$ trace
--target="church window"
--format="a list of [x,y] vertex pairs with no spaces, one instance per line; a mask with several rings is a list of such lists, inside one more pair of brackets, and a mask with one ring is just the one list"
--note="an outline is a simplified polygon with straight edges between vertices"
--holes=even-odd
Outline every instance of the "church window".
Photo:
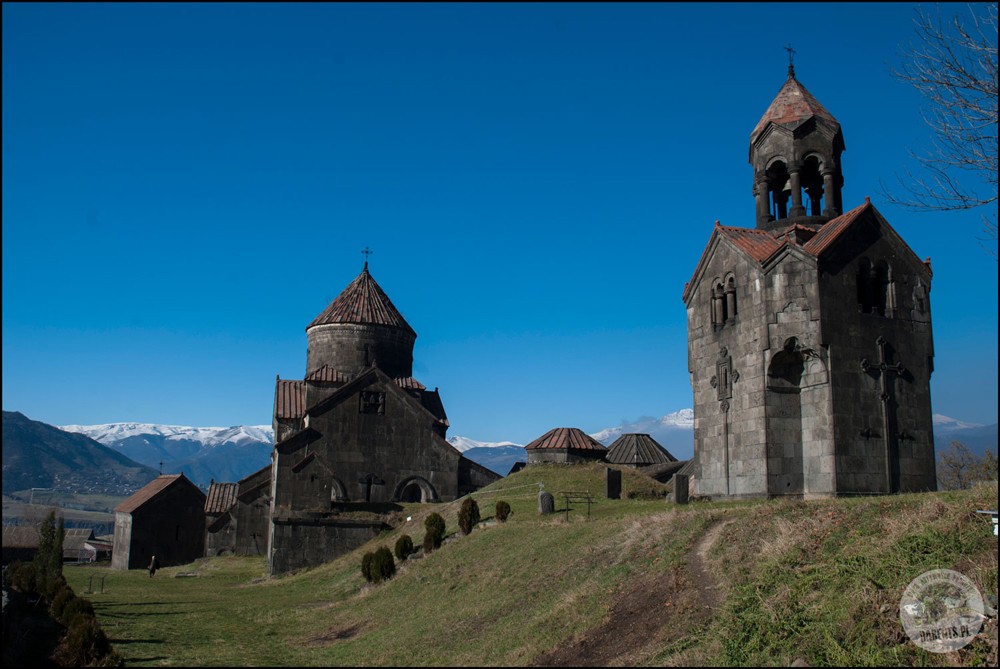
[[801,186],[803,190],[804,197],[803,204],[808,216],[820,216],[823,210],[822,201],[824,193],[823,184],[823,178],[821,172],[821,159],[815,155],[811,155],[804,160],[801,175]]
[[713,330],[717,330],[727,325],[735,322],[737,311],[735,277],[730,273],[724,281],[718,278],[714,279],[712,283],[713,287],[711,293],[711,319]]
[[788,215],[787,206],[791,191],[790,175],[784,162],[778,160],[767,169],[767,179],[770,198],[770,214],[776,220],[786,219]]
[[725,291],[725,306],[726,322],[735,322],[737,311],[736,296],[735,277],[731,274],[727,279]]
[[365,414],[369,414],[384,415],[385,411],[385,393],[376,391],[362,391],[360,394],[360,413]]

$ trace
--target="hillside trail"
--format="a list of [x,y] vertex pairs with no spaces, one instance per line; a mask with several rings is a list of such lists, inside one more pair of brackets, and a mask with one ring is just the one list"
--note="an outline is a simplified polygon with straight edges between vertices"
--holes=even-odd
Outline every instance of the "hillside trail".
[[666,574],[645,575],[626,585],[615,597],[604,622],[567,645],[534,658],[533,666],[601,666],[634,664],[671,641],[678,640],[707,624],[724,598],[718,583],[707,568],[708,554],[732,519],[714,524],[688,551],[685,565],[676,567]]

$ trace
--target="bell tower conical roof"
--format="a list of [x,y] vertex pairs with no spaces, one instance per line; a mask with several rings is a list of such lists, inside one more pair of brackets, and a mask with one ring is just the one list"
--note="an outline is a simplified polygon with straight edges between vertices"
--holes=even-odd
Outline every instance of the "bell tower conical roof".
[[836,119],[796,78],[794,68],[790,63],[787,79],[750,134],[749,161],[754,169],[754,190],[757,228],[770,231],[796,224],[816,229],[842,212],[841,195],[843,180],[839,158],[845,148],[841,126]]
[[813,117],[821,119],[834,128],[840,129],[840,124],[835,118],[795,77],[794,69],[790,68],[788,77],[776,96],[753,130],[750,140],[752,145],[770,122],[778,125],[795,127]]
[[354,280],[307,326],[307,330],[316,326],[332,324],[356,324],[379,325],[402,329],[415,335],[414,331],[406,321],[368,271],[367,261],[361,274]]

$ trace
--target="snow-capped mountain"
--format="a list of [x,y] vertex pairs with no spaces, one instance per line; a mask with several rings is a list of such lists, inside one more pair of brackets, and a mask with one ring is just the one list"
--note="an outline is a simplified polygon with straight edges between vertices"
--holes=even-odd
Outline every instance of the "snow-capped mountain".
[[113,423],[100,425],[67,425],[60,428],[65,431],[83,434],[125,455],[135,461],[166,473],[182,472],[199,486],[206,488],[213,481],[235,482],[269,464],[273,440],[272,428],[268,426],[201,427],[131,423]]
[[207,447],[211,447],[229,443],[239,445],[255,442],[273,442],[273,431],[271,425],[220,427],[198,427],[129,423],[112,423],[100,425],[66,425],[59,428],[65,431],[81,433],[105,445],[109,445],[132,437],[154,435],[170,440],[190,440],[197,441]]
[[498,442],[483,442],[474,440],[460,436],[452,436],[446,440],[459,451],[463,453],[475,448],[491,448],[514,447],[522,447],[523,445],[508,441]]
[[949,431],[983,427],[983,424],[971,423],[962,421],[940,414],[933,414],[932,419],[935,431]]
[[658,418],[640,418],[639,420],[599,431],[589,435],[606,446],[610,445],[623,434],[634,433],[650,434],[655,440],[672,452],[676,449],[688,453],[683,456],[677,453],[673,454],[682,459],[690,457],[693,450],[693,436],[694,416],[693,409],[685,408]]

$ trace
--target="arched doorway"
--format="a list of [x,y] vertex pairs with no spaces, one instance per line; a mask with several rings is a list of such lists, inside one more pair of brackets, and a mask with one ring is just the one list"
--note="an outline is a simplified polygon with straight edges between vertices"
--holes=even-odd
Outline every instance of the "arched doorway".
[[769,495],[801,495],[804,491],[804,478],[801,393],[801,383],[806,360],[801,352],[796,350],[797,341],[794,337],[787,340],[782,350],[773,356],[767,371],[766,430],[767,446],[767,489]]
[[393,496],[394,501],[403,502],[413,502],[426,503],[438,501],[438,495],[432,485],[422,477],[410,477],[397,485],[396,490]]

